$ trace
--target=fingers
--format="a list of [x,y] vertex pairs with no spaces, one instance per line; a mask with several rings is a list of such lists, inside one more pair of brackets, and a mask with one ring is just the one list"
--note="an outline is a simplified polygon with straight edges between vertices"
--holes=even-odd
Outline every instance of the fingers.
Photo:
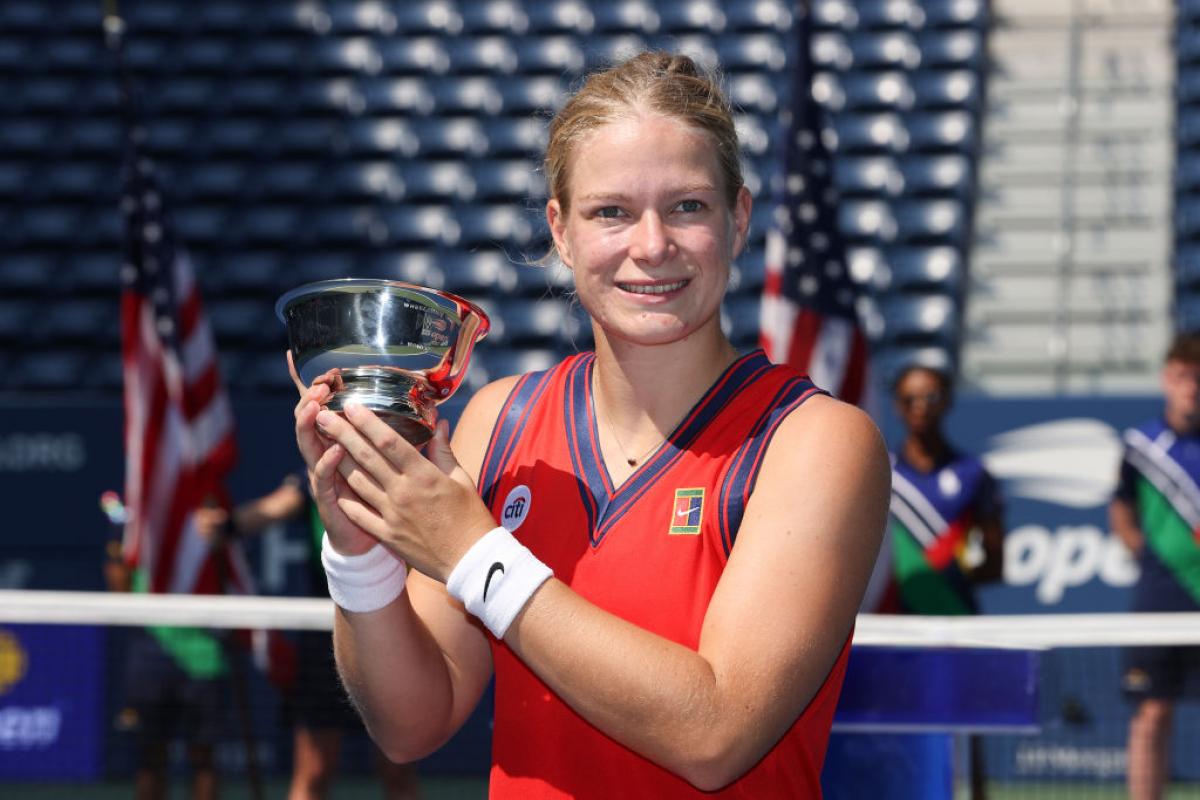
[[427,458],[439,468],[445,475],[452,475],[459,466],[450,444],[449,423],[444,419],[438,421],[434,435],[426,447],[425,451]]
[[387,457],[381,454],[374,444],[365,437],[360,430],[343,416],[327,410],[323,410],[316,416],[316,425],[324,435],[341,444],[347,454],[381,486],[387,486],[396,469]]
[[289,348],[286,352],[286,360],[290,375],[298,392],[302,399],[307,395],[307,388],[301,379],[295,366],[293,354]]
[[[345,418],[349,423],[373,449],[379,452],[393,465],[402,470],[412,469],[415,464],[425,461],[412,445],[370,410],[357,403],[348,403],[344,409]],[[357,452],[347,444],[352,455],[358,460]]]
[[321,407],[314,399],[302,400],[296,411],[296,421],[295,428],[297,443],[303,459],[311,469],[327,450],[330,443],[323,441],[314,423]]

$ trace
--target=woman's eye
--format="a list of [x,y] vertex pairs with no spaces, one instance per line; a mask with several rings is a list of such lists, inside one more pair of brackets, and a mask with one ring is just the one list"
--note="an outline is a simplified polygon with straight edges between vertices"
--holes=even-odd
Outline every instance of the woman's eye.
[[700,200],[689,199],[681,202],[678,207],[682,211],[688,213],[694,213],[703,210],[703,204]]
[[598,217],[609,219],[617,218],[621,213],[619,208],[614,206],[609,206],[607,207],[602,207],[595,212]]

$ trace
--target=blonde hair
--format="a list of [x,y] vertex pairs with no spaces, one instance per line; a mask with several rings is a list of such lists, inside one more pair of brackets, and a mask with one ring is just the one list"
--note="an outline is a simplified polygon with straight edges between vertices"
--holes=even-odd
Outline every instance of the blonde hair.
[[719,87],[716,77],[703,71],[687,56],[656,51],[642,53],[603,71],[592,74],[556,115],[550,125],[544,167],[550,197],[557,199],[564,214],[569,210],[570,163],[579,142],[597,128],[641,112],[649,112],[676,119],[709,135],[715,148],[724,185],[724,195],[730,209],[734,208],[739,191],[744,183],[739,156],[739,147],[730,104]]

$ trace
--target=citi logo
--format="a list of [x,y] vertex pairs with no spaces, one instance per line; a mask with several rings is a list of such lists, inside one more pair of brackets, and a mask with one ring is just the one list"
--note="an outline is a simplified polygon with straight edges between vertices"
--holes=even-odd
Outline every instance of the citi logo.
[[531,494],[529,488],[523,484],[512,489],[507,496],[501,509],[501,525],[511,533],[521,526],[527,517],[531,506]]

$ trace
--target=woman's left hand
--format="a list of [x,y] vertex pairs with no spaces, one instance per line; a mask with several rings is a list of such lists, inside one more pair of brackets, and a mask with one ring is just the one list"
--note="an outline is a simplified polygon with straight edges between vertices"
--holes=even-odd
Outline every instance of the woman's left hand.
[[337,468],[358,497],[340,497],[337,504],[347,518],[386,544],[416,569],[443,583],[467,549],[496,524],[466,471],[457,463],[450,446],[447,422],[439,422],[433,439],[426,445],[428,459],[366,407],[349,403],[341,415],[323,409],[315,422],[324,435],[339,443],[346,451]]

